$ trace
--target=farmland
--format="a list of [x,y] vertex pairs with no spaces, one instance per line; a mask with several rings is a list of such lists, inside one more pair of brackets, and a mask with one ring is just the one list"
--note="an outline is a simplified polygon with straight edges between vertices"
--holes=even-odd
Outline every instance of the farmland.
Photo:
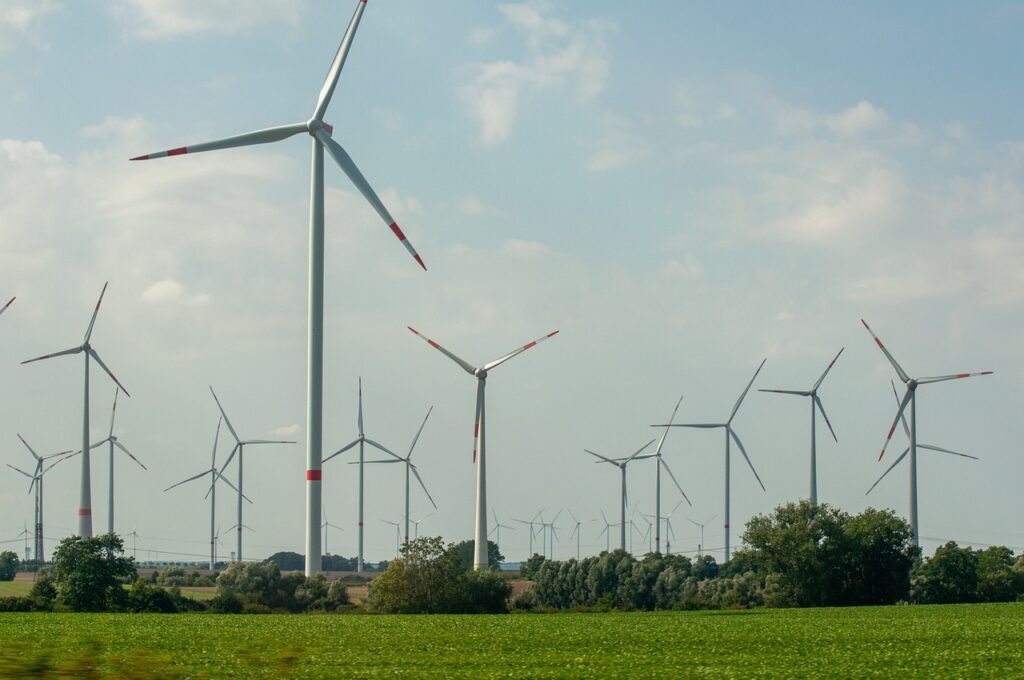
[[[1024,658],[1024,604],[784,610],[480,616],[286,616],[0,614],[0,676],[25,674],[28,664],[72,667],[80,674],[87,657],[95,656],[100,675],[118,674],[122,677],[368,677],[372,676],[519,677],[837,677],[1004,677],[1019,674]],[[50,657],[41,649],[41,639],[54,651]]]

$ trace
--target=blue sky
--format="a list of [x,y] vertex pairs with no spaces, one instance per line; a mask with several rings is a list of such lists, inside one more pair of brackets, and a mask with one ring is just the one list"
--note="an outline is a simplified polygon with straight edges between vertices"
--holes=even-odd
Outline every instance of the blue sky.
[[[616,478],[584,458],[583,447],[611,454],[634,451],[685,393],[680,419],[723,418],[762,357],[769,358],[757,387],[808,387],[840,346],[847,348],[822,394],[841,443],[819,439],[819,496],[853,512],[870,504],[906,512],[906,470],[894,471],[867,499],[863,493],[886,466],[874,461],[893,413],[888,366],[858,321],[866,317],[912,375],[994,369],[996,376],[930,387],[919,398],[920,440],[982,457],[978,462],[920,454],[921,532],[925,537],[1021,546],[1017,398],[1024,299],[1024,138],[1019,70],[1024,5],[1013,3],[828,6],[655,3],[429,3],[371,1],[328,114],[336,133],[422,254],[431,271],[419,273],[336,168],[327,170],[327,449],[354,437],[355,379],[364,377],[368,434],[394,447],[406,447],[429,404],[436,407],[416,453],[439,509],[420,529],[458,540],[472,533],[471,380],[403,329],[414,325],[471,361],[485,361],[558,327],[561,335],[495,372],[489,391],[491,499],[503,519],[566,507],[587,518],[616,509]],[[15,431],[46,450],[77,446],[82,378],[74,361],[18,366],[17,361],[75,343],[104,281],[111,280],[94,341],[134,396],[118,405],[121,437],[152,470],[118,466],[118,529],[137,529],[150,549],[202,554],[207,516],[200,489],[159,490],[202,469],[217,416],[206,386],[213,383],[239,430],[303,439],[308,143],[303,137],[268,146],[137,164],[128,156],[306,119],[354,3],[260,1],[121,0],[105,4],[5,1],[0,10],[0,293],[20,297],[0,321],[0,383],[13,397],[0,417],[3,462],[26,465]],[[733,525],[806,492],[807,417],[802,405],[752,392],[736,425],[768,490],[733,459]],[[303,446],[247,457],[252,555],[302,547]],[[718,436],[674,430],[665,453],[694,503],[693,518],[722,514],[722,458]],[[400,515],[400,474],[373,470],[367,557],[387,558],[394,550],[386,524]],[[332,549],[354,554],[355,490],[351,467],[325,471],[326,508],[348,531],[329,540]],[[72,530],[78,469],[65,463],[50,482],[46,509],[51,537]],[[13,537],[32,512],[18,477],[0,483],[0,538]],[[631,471],[631,499],[651,513],[653,470]],[[93,429],[101,437],[112,388],[93,380]],[[94,513],[105,522],[106,457],[94,460]],[[502,532],[507,556],[526,553],[526,532]],[[695,535],[679,523],[678,545],[695,549]],[[721,545],[721,528],[707,528],[708,546]],[[425,498],[414,497],[414,517],[427,513]],[[590,550],[605,545],[589,530]],[[235,521],[224,502],[224,529]]]

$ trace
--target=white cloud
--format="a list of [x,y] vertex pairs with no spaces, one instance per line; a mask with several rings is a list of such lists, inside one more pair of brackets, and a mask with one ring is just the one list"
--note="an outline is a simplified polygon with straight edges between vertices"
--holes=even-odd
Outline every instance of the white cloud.
[[118,0],[111,8],[111,13],[138,37],[150,40],[167,39],[189,34],[204,33],[228,34],[241,32],[265,25],[296,25],[301,16],[304,3],[293,0]]
[[191,305],[203,305],[209,302],[209,295],[204,293],[191,294],[186,290],[185,286],[176,280],[168,278],[156,282],[149,286],[142,294],[140,299],[144,302],[151,304],[181,303]]
[[0,49],[11,48],[19,37],[25,37],[40,47],[46,46],[38,34],[38,27],[46,16],[62,10],[62,5],[54,0],[6,0],[0,6]]
[[881,129],[885,127],[890,123],[890,119],[886,112],[867,101],[860,101],[854,106],[834,115],[827,116],[825,120],[827,126],[834,132],[843,136],[852,136]]
[[464,215],[470,217],[478,217],[492,211],[490,207],[486,205],[482,199],[475,195],[468,195],[459,199],[457,205],[459,211]]
[[505,141],[512,132],[523,99],[545,90],[560,92],[570,89],[578,102],[589,102],[604,89],[611,63],[605,37],[615,26],[607,21],[591,20],[574,26],[560,20],[546,16],[538,10],[524,4],[508,4],[498,6],[504,20],[526,39],[526,57],[521,61],[501,60],[473,66],[470,81],[459,88],[459,94],[471,117],[477,120],[481,127],[479,138],[486,146]]
[[300,431],[300,427],[297,423],[275,428],[270,431],[270,436],[288,436],[296,434]]

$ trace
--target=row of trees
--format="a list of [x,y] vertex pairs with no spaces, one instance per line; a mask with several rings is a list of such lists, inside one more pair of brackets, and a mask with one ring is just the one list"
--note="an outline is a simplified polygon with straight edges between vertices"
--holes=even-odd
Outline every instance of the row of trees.
[[825,504],[816,507],[806,502],[781,506],[773,513],[752,518],[743,536],[746,546],[721,568],[707,555],[693,562],[686,557],[651,554],[639,560],[620,550],[581,560],[547,561],[537,555],[524,566],[524,573],[535,584],[512,604],[520,609],[544,608],[709,609],[764,606],[781,607],[880,605],[904,601],[927,603],[953,602],[1008,601],[1024,597],[1024,556],[1016,561],[1008,548],[991,548],[978,552],[947,544],[931,558],[921,562],[919,549],[913,546],[910,526],[891,512],[870,509],[853,516]]

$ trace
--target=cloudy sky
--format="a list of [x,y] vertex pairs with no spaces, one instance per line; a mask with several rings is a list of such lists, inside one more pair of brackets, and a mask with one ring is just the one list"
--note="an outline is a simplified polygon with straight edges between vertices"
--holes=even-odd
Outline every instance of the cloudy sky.
[[[901,432],[882,464],[875,460],[894,412],[892,370],[858,321],[867,319],[912,376],[992,369],[996,375],[921,388],[918,403],[920,441],[978,455],[979,462],[922,451],[919,462],[921,531],[927,552],[945,539],[1022,548],[1019,385],[1024,377],[1024,141],[1020,2],[832,6],[539,1],[515,4],[378,0],[369,5],[326,120],[425,258],[429,272],[420,271],[336,167],[327,171],[325,454],[355,437],[357,378],[363,376],[367,436],[404,452],[429,406],[435,406],[414,457],[438,505],[420,531],[456,540],[472,536],[474,380],[405,330],[411,324],[471,362],[485,362],[556,328],[559,336],[494,371],[488,384],[489,499],[502,521],[569,508],[582,520],[618,514],[618,474],[582,452],[626,455],[651,438],[682,393],[680,420],[723,420],[761,359],[768,359],[755,387],[808,389],[840,347],[847,348],[820,392],[840,443],[819,426],[819,496],[852,512],[871,505],[907,512],[907,468],[902,464],[866,498],[865,492],[906,444]],[[213,384],[241,436],[304,439],[309,140],[139,163],[129,156],[307,119],[355,2],[142,0],[78,3],[53,0],[0,0],[0,298],[19,298],[0,320],[1,462],[31,467],[16,432],[45,452],[78,447],[81,440],[82,364],[68,357],[21,367],[18,361],[78,344],[104,281],[110,282],[92,342],[133,395],[118,405],[117,435],[150,469],[117,459],[117,529],[139,533],[140,558],[205,554],[208,512],[200,483],[161,493],[161,489],[206,467],[218,415],[207,386]],[[732,459],[734,544],[747,518],[807,494],[808,404],[752,391],[734,423],[768,491],[763,492],[740,457]],[[303,549],[305,446],[254,447],[246,457],[248,556]],[[676,512],[674,550],[696,550],[696,530],[682,518],[707,519],[706,546],[722,546],[723,455],[720,431],[673,430],[664,454],[693,502]],[[402,509],[400,467],[368,468],[367,559],[389,559]],[[356,470],[339,457],[324,470],[324,490],[332,553],[355,554]],[[47,478],[46,533],[56,539],[76,527],[78,462],[57,466]],[[14,539],[33,515],[26,480],[6,468],[0,476],[0,540]],[[113,384],[93,371],[93,439],[106,436]],[[630,502],[652,513],[654,471],[648,460],[630,471]],[[106,528],[107,459],[92,460],[96,529]],[[527,555],[527,531],[502,531],[503,552],[514,560]],[[583,552],[605,548],[599,520],[583,526]],[[575,554],[563,512],[556,556]],[[224,535],[236,520],[226,493],[217,519]],[[422,493],[413,490],[413,518],[432,511]],[[667,510],[681,497],[665,485]]]

